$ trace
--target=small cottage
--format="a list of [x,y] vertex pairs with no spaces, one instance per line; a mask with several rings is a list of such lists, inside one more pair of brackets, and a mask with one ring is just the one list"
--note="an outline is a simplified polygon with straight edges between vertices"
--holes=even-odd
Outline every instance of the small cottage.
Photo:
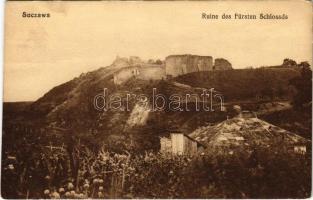
[[160,144],[161,146],[160,151],[163,153],[170,153],[178,155],[193,155],[204,148],[204,146],[197,141],[185,134],[181,133],[170,133],[170,138],[164,137],[163,136],[160,140]]

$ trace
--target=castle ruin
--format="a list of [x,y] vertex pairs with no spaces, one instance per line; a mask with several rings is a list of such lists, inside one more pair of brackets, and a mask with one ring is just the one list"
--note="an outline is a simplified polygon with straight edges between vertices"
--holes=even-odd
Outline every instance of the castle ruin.
[[213,70],[227,70],[232,69],[232,64],[227,60],[223,58],[216,58],[214,63]]
[[138,56],[132,56],[129,58],[125,58],[117,57],[115,61],[111,65],[119,69],[119,70],[114,73],[114,83],[119,85],[125,82],[131,78],[135,78],[143,80],[159,80],[163,79],[167,77],[173,77],[194,72],[206,71],[219,70],[227,70],[232,69],[231,63],[225,59],[221,58],[215,59],[213,64],[213,58],[210,56],[202,56],[186,54],[184,55],[170,55],[165,58],[165,62],[155,63],[148,62],[142,61]]
[[215,59],[214,65],[213,63],[213,58],[210,56],[202,56],[186,54],[187,55],[171,55],[167,57],[166,57],[165,61],[166,75],[169,76],[175,77],[181,75],[194,72],[206,71],[219,70],[227,70],[232,69],[232,67],[231,63],[226,60],[227,59],[219,58]]

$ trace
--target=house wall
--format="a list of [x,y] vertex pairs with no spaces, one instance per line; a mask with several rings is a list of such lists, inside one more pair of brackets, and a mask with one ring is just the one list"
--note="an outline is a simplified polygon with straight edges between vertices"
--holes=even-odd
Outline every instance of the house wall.
[[197,144],[196,142],[189,139],[188,137],[184,136],[184,154],[190,155],[194,155],[197,151]]
[[172,148],[172,153],[175,154],[181,155],[184,154],[184,135],[182,134],[171,134]]
[[300,154],[306,154],[306,146],[302,145],[297,145],[295,146],[294,147],[294,152]]
[[183,134],[179,133],[172,133],[170,138],[162,137],[160,140],[160,144],[161,146],[160,151],[163,153],[171,153],[179,155],[193,155],[197,153],[198,149],[197,142],[190,139]]
[[164,137],[163,136],[160,140],[160,144],[161,146],[160,151],[163,153],[171,153],[172,151],[172,143],[171,139]]

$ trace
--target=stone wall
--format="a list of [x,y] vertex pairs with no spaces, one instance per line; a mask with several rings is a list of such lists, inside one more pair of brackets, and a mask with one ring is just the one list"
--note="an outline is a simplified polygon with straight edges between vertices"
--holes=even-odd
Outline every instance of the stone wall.
[[204,56],[192,55],[186,54],[188,55],[173,55],[166,57],[165,61],[166,75],[169,75],[173,77],[189,73],[202,71],[221,70],[227,70],[232,69],[232,66],[230,62],[225,59],[221,58],[219,58],[215,59],[215,62],[213,66],[213,58],[210,56]]
[[232,69],[232,64],[227,60],[223,58],[216,58],[215,60],[213,69],[216,70],[227,70]]
[[139,58],[141,57],[135,56],[130,56],[129,61],[130,65],[135,65],[143,63],[143,61]]
[[165,58],[165,66],[163,62],[159,62],[162,64],[155,64],[144,62],[138,57],[132,55],[129,59],[125,58],[117,57],[112,65],[117,68],[122,68],[114,74],[114,83],[118,85],[122,84],[128,80],[133,77],[144,80],[158,80],[165,79],[167,75],[174,77],[181,75],[190,73],[195,72],[217,70],[225,70],[232,69],[232,64],[225,59],[221,58],[216,58],[213,66],[213,58],[210,56],[202,56],[186,54],[187,55],[171,55]]
[[114,84],[118,85],[122,84],[131,78],[136,77],[139,75],[139,67],[135,66],[133,67],[126,67],[121,69],[114,74]]
[[163,65],[147,64],[140,64],[142,65],[131,66],[123,68],[118,71],[114,74],[114,84],[119,85],[124,83],[130,79],[133,78],[144,80],[158,80],[165,79],[165,69]]
[[115,66],[113,67],[119,68],[126,67],[130,65],[128,58],[122,57],[117,56],[115,60],[113,62],[111,66]]
[[117,67],[115,68],[120,68],[132,66],[138,66],[143,63],[144,63],[139,57],[135,56],[131,56],[128,58],[124,57],[120,57],[118,55],[114,61],[113,60],[112,66]]
[[166,75],[177,76],[189,73],[203,71],[209,71],[213,69],[213,60],[211,56],[207,56],[187,55],[173,55],[166,57],[165,61],[166,71]]
[[165,79],[166,77],[165,73],[165,69],[164,65],[160,65],[146,64],[147,65],[143,65],[139,70],[139,74],[138,79],[147,80],[158,80]]

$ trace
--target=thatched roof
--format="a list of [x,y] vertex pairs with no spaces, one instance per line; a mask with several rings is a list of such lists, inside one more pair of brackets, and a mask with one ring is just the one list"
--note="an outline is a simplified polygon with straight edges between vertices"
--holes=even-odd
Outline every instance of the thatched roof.
[[278,127],[255,117],[245,118],[239,116],[234,118],[227,120],[212,126],[201,127],[192,132],[189,136],[202,143],[206,144],[206,146],[216,146],[239,145],[243,144],[248,145],[254,144],[267,145],[276,143],[280,143],[288,145],[305,144],[310,141],[298,135]]

